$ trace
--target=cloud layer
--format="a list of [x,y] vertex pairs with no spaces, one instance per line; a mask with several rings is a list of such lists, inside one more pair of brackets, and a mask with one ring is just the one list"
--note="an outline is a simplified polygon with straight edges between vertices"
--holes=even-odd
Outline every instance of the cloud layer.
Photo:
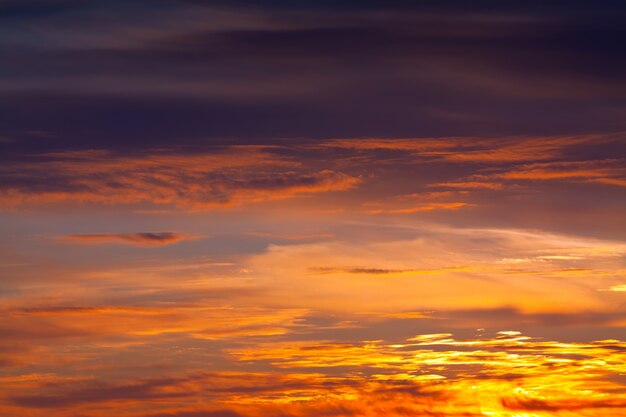
[[32,417],[613,417],[626,414],[626,268],[626,100],[626,8],[623,0],[297,0],[0,0],[0,416]]

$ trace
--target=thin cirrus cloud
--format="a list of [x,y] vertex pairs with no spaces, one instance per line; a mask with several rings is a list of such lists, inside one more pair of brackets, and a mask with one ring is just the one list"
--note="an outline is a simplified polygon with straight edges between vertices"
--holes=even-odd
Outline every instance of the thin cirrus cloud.
[[[590,134],[577,136],[521,137],[496,137],[492,138],[474,137],[409,138],[403,139],[392,138],[368,139],[337,139],[324,142],[319,146],[331,148],[350,149],[359,152],[370,152],[374,155],[383,151],[389,151],[407,154],[413,162],[420,162],[439,161],[453,163],[482,163],[501,164],[548,160],[562,158],[568,150],[584,149],[592,144],[603,143],[615,143],[621,141],[622,135],[618,134]],[[385,160],[385,155],[380,155],[381,161]]]
[[586,161],[572,161],[526,164],[501,173],[484,176],[487,178],[499,178],[507,180],[525,180],[530,181],[555,180],[585,181],[620,186],[626,186],[626,170],[623,166],[624,160],[609,159],[604,160]]
[[450,191],[439,191],[433,192],[415,193],[404,195],[400,195],[381,201],[372,201],[364,203],[367,214],[410,214],[437,211],[453,211],[474,206],[474,204],[468,201],[469,191],[463,190],[452,190]]
[[192,240],[201,238],[201,236],[191,235],[186,235],[174,232],[139,232],[137,233],[110,233],[88,234],[72,234],[63,236],[61,239],[69,243],[86,244],[123,244],[139,246],[162,246],[176,243],[187,240]]

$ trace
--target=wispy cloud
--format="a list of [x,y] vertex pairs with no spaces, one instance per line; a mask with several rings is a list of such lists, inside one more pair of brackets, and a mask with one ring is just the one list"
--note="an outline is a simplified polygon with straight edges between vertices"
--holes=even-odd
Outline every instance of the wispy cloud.
[[553,180],[562,180],[594,182],[619,186],[623,186],[626,182],[626,171],[623,160],[608,159],[608,160],[574,161],[539,163],[530,164],[518,166],[504,172],[484,176],[476,175],[477,178],[498,178],[508,180],[542,181]]
[[452,210],[456,210],[467,207],[474,206],[474,204],[468,201],[469,192],[464,190],[460,191],[447,191],[416,193],[411,194],[394,196],[386,200],[378,201],[369,201],[364,204],[368,214],[406,214],[444,210],[448,211]]
[[110,233],[88,234],[78,234],[64,235],[61,239],[70,243],[87,244],[113,244],[118,243],[139,246],[161,246],[176,243],[187,240],[199,239],[202,236],[190,235],[186,235],[174,232],[139,232],[137,233]]
[[[550,160],[563,157],[568,149],[574,149],[600,142],[610,143],[620,141],[620,135],[598,135],[536,137],[511,137],[491,138],[469,137],[415,138],[392,139],[388,138],[337,139],[325,142],[318,146],[333,148],[348,149],[356,151],[374,153],[382,163],[388,159],[392,161],[397,160],[398,154],[405,154],[413,163],[438,161],[452,163],[472,163],[507,164]],[[392,154],[384,154],[385,151]]]
[[466,181],[459,181],[453,182],[437,183],[432,186],[439,187],[451,188],[466,189],[482,189],[499,190],[503,188],[503,184],[495,182],[488,182]]
[[309,268],[310,272],[318,274],[341,274],[364,275],[376,275],[396,277],[403,276],[414,276],[421,275],[442,274],[452,272],[459,272],[476,270],[476,268],[462,266],[458,267],[451,267],[435,269],[392,269],[369,267],[356,267],[346,268],[324,267],[319,267]]
[[94,151],[66,152],[41,155],[37,162],[9,164],[0,169],[6,177],[0,187],[4,205],[37,204],[71,202],[76,203],[85,202],[107,204],[149,203],[159,205],[168,205],[190,210],[201,210],[291,198],[299,195],[348,190],[361,182],[357,177],[327,169],[305,167],[298,161],[270,153],[262,147],[252,146],[245,147],[234,146],[218,152],[194,154],[159,152],[139,156],[117,155],[108,151]]

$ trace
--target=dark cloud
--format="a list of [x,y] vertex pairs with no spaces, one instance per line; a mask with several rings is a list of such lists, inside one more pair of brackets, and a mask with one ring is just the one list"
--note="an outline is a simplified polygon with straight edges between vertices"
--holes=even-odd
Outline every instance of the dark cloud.
[[[253,2],[243,1],[133,1],[129,2],[11,1],[0,5],[7,36],[0,46],[3,68],[0,132],[12,141],[2,144],[6,155],[22,155],[32,150],[98,147],[127,148],[176,143],[201,145],[230,142],[267,142],[279,137],[314,138],[320,137],[450,135],[590,131],[623,129],[626,60],[621,50],[626,34],[621,22],[626,10],[621,2],[504,2],[486,1],[474,2],[344,1]],[[205,17],[205,26],[190,17]]]
[[166,245],[186,240],[197,238],[197,236],[188,236],[173,232],[144,232],[140,233],[111,233],[89,234],[75,234],[63,236],[64,239],[70,242],[90,244],[109,243],[121,243],[142,246],[157,246]]
[[83,387],[72,389],[58,394],[46,395],[27,395],[12,397],[11,401],[17,405],[30,408],[61,408],[68,407],[83,403],[105,402],[119,400],[151,400],[167,398],[177,398],[189,396],[190,392],[163,389],[167,388],[175,388],[175,384],[182,382],[180,380],[163,378],[144,381],[131,384],[113,385],[97,382],[92,382]]

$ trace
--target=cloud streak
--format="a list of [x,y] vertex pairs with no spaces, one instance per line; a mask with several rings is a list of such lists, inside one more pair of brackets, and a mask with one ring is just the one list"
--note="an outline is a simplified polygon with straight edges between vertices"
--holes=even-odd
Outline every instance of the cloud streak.
[[44,155],[35,163],[10,164],[2,169],[4,178],[0,186],[4,206],[69,202],[80,203],[121,204],[149,203],[159,205],[168,205],[190,210],[201,210],[291,198],[301,195],[347,190],[359,184],[359,178],[330,170],[305,168],[297,161],[290,160],[255,147],[231,147],[221,152],[197,154],[180,154],[163,152],[142,156],[119,156],[106,151],[74,152]]
[[110,233],[88,234],[75,234],[62,236],[62,239],[70,243],[85,244],[105,244],[118,243],[139,246],[160,246],[172,244],[187,240],[191,240],[200,238],[199,236],[189,235],[185,235],[174,232],[140,232],[136,233]]

